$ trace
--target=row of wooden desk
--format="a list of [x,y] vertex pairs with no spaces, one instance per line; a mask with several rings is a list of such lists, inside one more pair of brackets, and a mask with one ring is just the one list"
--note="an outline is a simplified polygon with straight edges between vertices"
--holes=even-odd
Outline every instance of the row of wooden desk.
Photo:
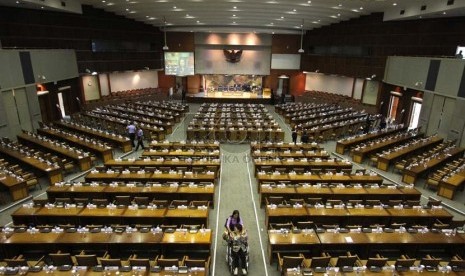
[[22,133],[17,135],[18,141],[34,148],[37,147],[41,149],[45,149],[46,151],[51,152],[60,156],[68,158],[78,165],[78,166],[81,171],[85,171],[90,169],[92,164],[91,159],[89,155],[83,152],[79,153],[74,150],[69,149],[61,146],[57,146],[53,144],[49,141],[45,141],[37,137],[35,137],[31,134]]
[[19,225],[23,224],[48,225],[64,224],[81,225],[99,224],[104,225],[113,225],[117,224],[128,225],[142,224],[155,225],[159,225],[163,224],[168,225],[197,224],[208,227],[209,208],[183,209],[170,209],[166,207],[154,209],[150,207],[142,209],[130,207],[118,208],[117,206],[111,207],[108,206],[103,208],[99,207],[94,208],[86,207],[44,207],[22,206],[15,211],[12,215],[13,223]]
[[128,152],[132,150],[131,142],[128,137],[125,137],[99,130],[95,128],[83,125],[77,123],[69,122],[62,120],[61,121],[57,121],[53,123],[53,125],[62,128],[66,129],[87,135],[91,137],[95,137],[118,147],[124,152]]
[[339,140],[336,144],[336,152],[340,154],[344,154],[347,149],[358,144],[374,139],[390,135],[394,133],[405,131],[407,128],[400,125],[396,126],[388,129],[388,128],[370,133],[361,135],[354,137],[350,138],[346,138]]
[[378,155],[377,168],[386,171],[388,171],[390,165],[395,161],[403,157],[411,154],[415,152],[420,151],[425,149],[436,145],[442,142],[443,138],[436,136],[431,136],[433,137],[428,137],[426,141],[419,142],[409,146],[407,146],[399,150],[394,150],[387,154],[382,154]]
[[431,159],[423,164],[414,166],[410,168],[405,168],[403,171],[402,181],[409,184],[414,184],[419,176],[426,174],[429,171],[446,162],[462,157],[465,151],[465,148],[456,147],[444,153],[442,153],[436,157]]
[[374,256],[377,253],[381,253],[385,250],[397,251],[396,255],[407,254],[413,258],[420,257],[424,257],[421,252],[427,252],[431,249],[442,250],[452,255],[456,254],[463,255],[465,244],[465,234],[452,235],[439,232],[437,233],[430,231],[426,233],[393,232],[369,233],[360,232],[338,233],[325,232],[323,233],[317,233],[313,231],[302,231],[301,233],[283,232],[279,230],[268,230],[269,243],[268,248],[268,256],[271,264],[273,258],[273,254],[279,253],[294,252],[309,253],[313,256],[319,256],[323,252],[327,252],[334,256],[343,255],[347,250],[357,254],[361,258],[366,259],[370,256]]
[[86,141],[84,137],[79,137],[78,135],[70,133],[70,132],[57,129],[50,127],[46,127],[37,129],[37,133],[44,135],[70,143],[77,146],[82,147],[94,153],[101,158],[104,162],[113,159],[113,148],[101,143],[100,140],[94,141]]
[[419,133],[404,133],[396,137],[390,137],[390,139],[386,139],[385,141],[379,142],[375,144],[365,146],[358,149],[354,149],[353,154],[353,161],[358,163],[362,163],[364,158],[368,155],[374,152],[381,151],[386,148],[394,145],[403,143],[416,138],[422,137],[425,134]]
[[196,167],[210,167],[215,168],[214,172],[218,171],[221,163],[219,159],[213,160],[201,160],[203,159],[189,161],[183,160],[164,160],[151,159],[147,157],[143,159],[113,159],[105,162],[105,166],[110,167],[144,167],[142,168],[151,167],[186,167],[189,169]]
[[341,160],[321,161],[323,160],[317,161],[311,161],[291,160],[287,159],[279,160],[265,161],[255,159],[254,162],[256,174],[265,168],[263,167],[271,169],[273,172],[278,168],[285,168],[289,172],[296,168],[300,168],[310,170],[321,169],[347,170],[351,171],[352,167],[352,163],[345,161]]
[[85,183],[84,185],[80,184],[74,184],[66,183],[68,184],[54,185],[47,189],[47,196],[50,202],[54,202],[56,198],[86,198],[90,199],[97,198],[106,198],[111,202],[115,200],[116,196],[147,197],[150,199],[165,200],[186,200],[190,201],[195,200],[210,201],[212,208],[214,205],[214,201],[215,185],[209,185],[202,186],[194,185],[145,185],[130,185],[126,184],[122,185],[104,185]]
[[213,139],[221,141],[243,141],[247,140],[252,141],[263,141],[267,140],[278,141],[284,141],[284,131],[278,128],[271,129],[243,128],[227,128],[221,129],[216,127],[204,128],[196,128],[189,126],[187,130],[187,139]]
[[62,169],[58,166],[49,165],[45,162],[40,160],[33,156],[28,156],[16,150],[11,149],[0,145],[0,154],[4,155],[15,160],[16,161],[26,166],[31,168],[35,171],[41,174],[46,174],[51,184],[64,180],[63,179]]
[[290,185],[272,186],[267,184],[263,184],[259,187],[261,207],[265,202],[265,198],[272,196],[282,196],[284,200],[295,199],[320,198],[324,201],[330,199],[347,201],[351,199],[356,200],[379,200],[386,203],[389,200],[400,200],[404,201],[409,200],[420,200],[421,194],[419,191],[414,188],[409,187],[401,188],[391,188],[387,186],[374,188],[368,187],[358,187],[354,186],[350,187],[344,186],[337,186],[329,187],[329,185],[300,185],[296,186]]
[[104,172],[92,171],[85,176],[86,182],[106,182],[121,181],[126,182],[130,181],[143,182],[143,183],[148,182],[192,182],[196,183],[203,182],[215,183],[216,178],[215,173],[206,173],[198,174],[194,173],[190,174],[185,174],[176,172],[174,173],[162,173],[146,172],[142,173],[134,172],[127,173],[121,172]]
[[393,223],[405,223],[409,225],[425,225],[430,227],[439,220],[444,223],[449,223],[453,217],[450,213],[443,209],[406,208],[398,208],[394,207],[386,208],[376,206],[372,208],[360,207],[328,208],[324,206],[320,207],[302,207],[296,208],[291,206],[287,207],[275,207],[267,206],[265,220],[267,227],[272,223],[284,223],[291,222],[295,223],[301,221],[312,221],[316,224],[320,225],[324,224],[345,226],[346,225],[360,225],[367,228],[369,225],[380,224],[389,226]]
[[383,180],[381,176],[377,175],[373,175],[353,174],[349,175],[325,174],[310,174],[306,173],[302,174],[290,174],[292,173],[278,174],[274,173],[268,174],[259,172],[257,178],[257,191],[259,191],[261,186],[264,182],[273,182],[278,183],[280,182],[294,184],[311,184],[324,183],[328,184],[331,183],[354,184],[382,184]]
[[27,251],[31,251],[47,253],[56,252],[59,250],[66,252],[73,252],[86,249],[92,251],[105,249],[110,252],[115,252],[122,251],[129,252],[139,250],[147,252],[157,252],[161,253],[168,252],[172,250],[184,250],[187,256],[189,251],[193,252],[202,250],[209,253],[213,234],[210,228],[193,233],[182,231],[177,231],[173,233],[165,233],[158,231],[143,232],[139,231],[130,233],[106,233],[102,232],[94,233],[89,232],[85,233],[76,232],[72,233],[66,232],[32,233],[28,232],[7,234],[2,233],[2,242],[0,246],[5,257],[12,257]]

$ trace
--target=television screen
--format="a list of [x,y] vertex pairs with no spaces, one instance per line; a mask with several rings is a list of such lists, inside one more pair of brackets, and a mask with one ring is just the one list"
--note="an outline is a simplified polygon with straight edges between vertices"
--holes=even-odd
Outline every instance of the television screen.
[[165,52],[165,74],[168,75],[185,76],[190,75],[194,75],[194,56],[193,52]]

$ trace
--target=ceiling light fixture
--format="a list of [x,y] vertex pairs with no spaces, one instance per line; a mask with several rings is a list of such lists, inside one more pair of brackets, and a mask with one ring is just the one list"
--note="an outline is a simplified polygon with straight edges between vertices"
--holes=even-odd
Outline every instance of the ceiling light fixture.
[[161,48],[165,51],[168,51],[169,49],[169,47],[167,45],[166,30],[166,19],[164,16],[164,22],[163,20],[164,26],[164,43],[165,41],[163,48]]
[[299,48],[298,53],[302,54],[303,53],[305,52],[303,48],[303,40],[304,24],[304,19],[302,19],[301,32],[301,39],[300,50]]

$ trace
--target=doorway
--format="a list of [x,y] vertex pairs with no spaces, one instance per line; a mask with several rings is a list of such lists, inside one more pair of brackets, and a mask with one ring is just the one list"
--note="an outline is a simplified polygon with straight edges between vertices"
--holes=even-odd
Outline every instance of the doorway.
[[422,104],[422,99],[420,98],[412,97],[411,108],[410,112],[408,129],[414,129],[418,127],[418,123],[419,121]]

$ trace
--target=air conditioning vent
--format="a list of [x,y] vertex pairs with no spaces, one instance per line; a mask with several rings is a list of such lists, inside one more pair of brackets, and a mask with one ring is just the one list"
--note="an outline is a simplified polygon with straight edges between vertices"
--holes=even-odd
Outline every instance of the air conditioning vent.
[[405,12],[405,10],[401,10],[400,13],[400,15],[403,15]]
[[421,11],[423,11],[427,9],[427,5],[422,5],[421,7]]
[[454,0],[448,0],[447,2],[447,6],[454,5]]

